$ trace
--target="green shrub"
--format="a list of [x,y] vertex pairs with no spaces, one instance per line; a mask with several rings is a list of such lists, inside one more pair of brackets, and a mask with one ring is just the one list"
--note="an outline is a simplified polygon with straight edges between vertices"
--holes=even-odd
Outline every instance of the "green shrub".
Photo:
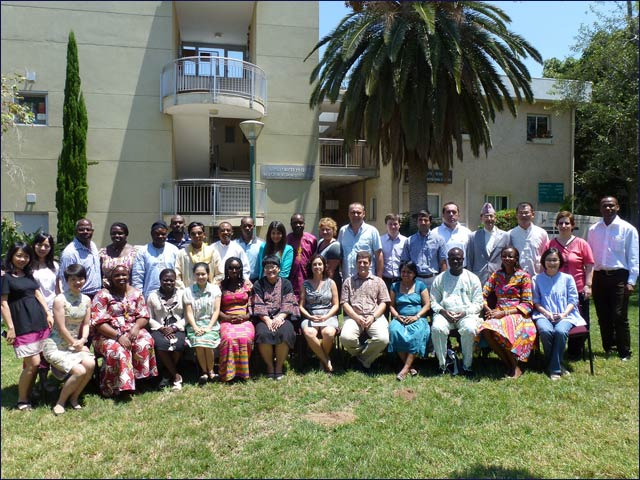
[[515,209],[504,209],[496,212],[496,226],[504,231],[508,231],[518,225]]
[[19,230],[20,224],[21,223],[12,221],[5,217],[2,217],[1,222],[1,227],[0,231],[2,254],[3,259],[11,245],[12,245],[16,242],[23,242],[29,244],[31,244],[36,235],[40,232],[40,229],[30,235]]

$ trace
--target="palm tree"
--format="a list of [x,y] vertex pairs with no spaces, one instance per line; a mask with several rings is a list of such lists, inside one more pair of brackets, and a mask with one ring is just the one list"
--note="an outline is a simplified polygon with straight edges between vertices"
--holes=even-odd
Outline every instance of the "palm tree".
[[[520,59],[529,56],[542,63],[540,53],[520,36],[506,29],[511,19],[498,7],[482,2],[415,2],[381,1],[377,2],[348,2],[354,10],[341,21],[334,31],[320,40],[309,55],[326,44],[326,51],[311,75],[310,82],[317,82],[310,98],[310,107],[316,107],[326,99],[334,103],[341,98],[338,120],[343,129],[345,147],[359,138],[366,138],[373,154],[387,164],[391,161],[396,179],[406,165],[410,170],[410,210],[414,213],[426,206],[426,176],[414,172],[426,172],[429,165],[436,166],[447,174],[452,165],[455,146],[457,158],[463,160],[462,133],[468,134],[473,155],[478,158],[482,146],[486,155],[491,146],[489,120],[494,121],[496,112],[506,107],[516,116],[516,101],[533,101],[529,72]],[[511,90],[502,80],[497,67],[503,70],[511,85]],[[344,81],[346,89],[340,89]]]

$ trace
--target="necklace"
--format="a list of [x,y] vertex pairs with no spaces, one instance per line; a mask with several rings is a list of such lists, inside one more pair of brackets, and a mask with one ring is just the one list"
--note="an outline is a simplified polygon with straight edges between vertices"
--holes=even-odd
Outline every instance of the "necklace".
[[406,286],[402,283],[400,285],[400,289],[401,293],[409,293],[409,292],[413,286],[413,284]]

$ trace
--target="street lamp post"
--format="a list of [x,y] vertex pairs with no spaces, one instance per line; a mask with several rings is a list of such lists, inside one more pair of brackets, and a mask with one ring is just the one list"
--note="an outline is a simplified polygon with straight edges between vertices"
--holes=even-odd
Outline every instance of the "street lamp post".
[[255,143],[265,123],[253,120],[248,120],[239,123],[239,125],[250,146],[250,215],[253,220],[256,221],[255,201]]

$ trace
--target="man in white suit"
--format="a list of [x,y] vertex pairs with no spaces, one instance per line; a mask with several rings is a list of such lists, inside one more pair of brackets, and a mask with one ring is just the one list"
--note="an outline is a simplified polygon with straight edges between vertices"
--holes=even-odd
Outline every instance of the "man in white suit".
[[509,234],[495,226],[496,219],[495,210],[490,203],[485,203],[482,208],[480,216],[483,224],[483,228],[476,231],[471,234],[467,248],[467,268],[479,277],[482,285],[486,282],[490,275],[501,267],[501,251],[509,245]]

